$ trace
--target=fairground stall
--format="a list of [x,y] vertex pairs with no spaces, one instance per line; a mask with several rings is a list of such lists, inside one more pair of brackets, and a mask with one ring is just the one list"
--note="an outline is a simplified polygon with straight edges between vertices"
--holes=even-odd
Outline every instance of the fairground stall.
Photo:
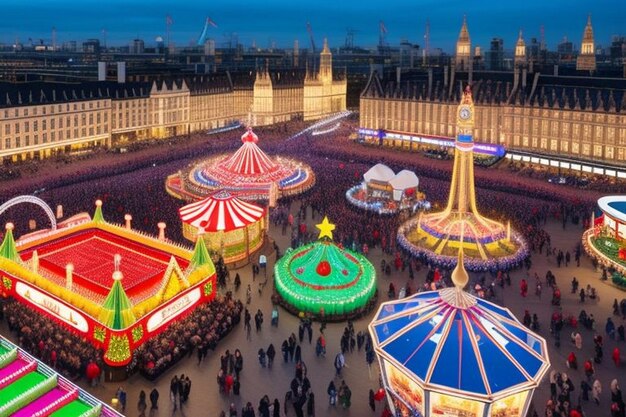
[[525,417],[534,391],[549,368],[550,364],[545,340],[520,323],[509,310],[464,292],[463,288],[469,281],[464,265],[461,251],[453,275],[454,287],[436,291],[418,293],[408,298],[382,303],[369,327],[380,366],[388,401],[395,415],[437,417]]
[[197,240],[199,231],[207,247],[212,253],[219,254],[227,264],[245,259],[262,247],[266,237],[268,224],[266,209],[238,199],[225,190],[221,190],[200,201],[185,206],[179,209],[179,213],[182,223],[184,237],[194,242]]
[[376,270],[365,256],[340,247],[332,239],[332,232],[335,226],[325,217],[322,223],[317,225],[320,233],[317,241],[287,251],[275,264],[275,285],[278,301],[287,309],[296,314],[303,313],[328,320],[343,320],[361,315],[369,310],[375,302],[376,288]]
[[310,166],[294,159],[279,156],[271,158],[257,146],[258,136],[249,128],[241,138],[242,145],[233,155],[220,155],[212,157],[191,165],[183,170],[168,177],[166,181],[166,189],[169,194],[177,198],[187,201],[197,201],[218,190],[226,190],[240,198],[247,200],[269,200],[271,204],[277,199],[284,196],[295,195],[306,191],[315,184],[315,176]]
[[170,322],[191,312],[196,305],[213,299],[215,295],[215,270],[203,240],[198,239],[194,252],[166,240],[164,234],[165,224],[160,224],[161,233],[158,239],[131,229],[129,216],[125,227],[106,222],[102,214],[101,201],[97,201],[94,217],[79,215],[49,229],[24,236],[16,242],[13,237],[11,223],[7,224],[6,231],[0,250],[0,272],[2,276],[2,296],[13,298],[57,322],[104,351],[103,362],[119,370],[131,360],[132,352],[146,340],[164,331]]
[[123,416],[58,374],[54,370],[5,339],[0,337],[0,416],[27,417],[47,416],[52,417],[121,417]]
[[379,163],[372,167],[364,174],[362,183],[349,189],[346,193],[347,200],[352,204],[360,208],[382,214],[393,214],[406,209],[414,211],[421,208],[430,209],[430,203],[425,200],[425,195],[418,191],[419,180],[413,171],[403,170],[397,174],[384,164]]
[[582,241],[585,251],[601,265],[609,270],[611,282],[621,288],[626,289],[626,196],[604,196],[598,200],[599,216],[594,214],[591,227],[583,235]]

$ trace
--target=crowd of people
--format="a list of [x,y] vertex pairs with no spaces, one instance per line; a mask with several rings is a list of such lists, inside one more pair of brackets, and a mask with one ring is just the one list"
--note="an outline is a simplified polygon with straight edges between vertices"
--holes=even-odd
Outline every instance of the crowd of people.
[[[380,276],[389,278],[408,269],[410,278],[402,294],[407,295],[416,290],[449,285],[449,272],[413,259],[397,246],[396,231],[407,216],[382,216],[347,205],[345,199],[346,190],[362,181],[362,175],[376,163],[383,162],[395,170],[411,169],[420,177],[420,189],[437,210],[445,203],[449,188],[450,162],[408,154],[395,150],[364,147],[346,140],[354,127],[348,124],[330,134],[315,138],[307,134],[290,141],[282,140],[304,126],[303,122],[258,129],[259,146],[270,155],[283,154],[305,160],[315,171],[318,185],[303,195],[283,199],[270,212],[270,219],[290,238],[291,248],[317,238],[317,231],[306,226],[326,215],[336,226],[333,239],[346,247],[365,253],[379,247],[387,260]],[[198,135],[115,156],[98,154],[84,163],[43,166],[33,178],[24,176],[6,185],[0,195],[4,199],[34,190],[54,208],[58,203],[64,206],[66,216],[85,211],[92,212],[95,199],[102,199],[105,220],[121,223],[125,213],[133,215],[133,227],[156,235],[158,221],[167,223],[166,238],[184,243],[177,210],[183,203],[168,196],[163,187],[164,178],[202,155],[231,151],[239,147],[238,135],[229,132],[208,138]],[[481,213],[498,220],[511,219],[513,227],[523,235],[533,256],[547,256],[556,261],[560,250],[565,254],[569,251],[576,262],[576,247],[556,248],[545,226],[550,219],[583,229],[597,200],[593,192],[583,197],[577,190],[504,170],[495,175],[487,169],[476,168],[477,198]],[[322,359],[329,350],[329,366],[335,366],[337,376],[327,386],[328,404],[350,408],[352,401],[352,391],[342,373],[348,355],[364,351],[364,361],[371,365],[375,359],[366,330],[356,332],[348,326],[339,339],[329,341],[323,331],[315,332],[310,323],[303,321],[300,328],[280,345],[280,339],[258,347],[258,365],[271,369],[275,353],[295,368],[284,401],[265,394],[255,407],[245,399],[243,408],[232,404],[225,416],[281,416],[288,410],[299,416],[315,414],[316,400],[306,366],[297,350],[312,349]],[[198,308],[186,318],[175,322],[161,335],[146,342],[135,354],[129,370],[139,371],[149,379],[155,379],[184,356],[196,354],[199,363],[238,322],[247,305],[227,294]],[[1,310],[24,348],[71,377],[83,376],[90,361],[100,361],[100,352],[50,320],[40,316],[34,318],[17,303],[7,300]],[[571,387],[580,387],[582,405],[586,399],[581,384],[586,381],[592,399],[594,387],[602,385],[593,371],[589,379],[584,365],[561,371],[567,361],[554,365],[554,394],[546,406],[534,408],[548,416],[571,417],[579,402]],[[235,351],[222,354],[216,388],[225,396],[239,396],[243,357]],[[555,320],[529,311],[524,323],[541,332],[541,324],[550,321],[554,342],[559,341],[563,327],[571,325],[560,305],[554,305]],[[596,325],[587,326],[589,315],[579,322],[581,338],[574,337],[573,352],[586,363],[577,346],[596,352],[599,340],[591,335],[602,332]],[[2,216],[15,222],[17,236],[27,232],[30,218],[43,226],[48,221],[44,214],[14,208]],[[521,297],[533,296],[541,297],[542,288],[561,295],[553,275],[540,279],[529,274],[525,277],[526,289],[520,292]],[[624,407],[618,383],[602,382],[616,391],[607,407],[615,417],[623,416]],[[618,322],[606,336],[613,344],[623,342]],[[511,276],[493,273],[494,285],[511,285]],[[598,303],[585,294],[581,304]],[[482,287],[493,288],[482,276]],[[546,297],[543,302],[547,305],[555,298]],[[622,320],[619,308],[614,321]],[[263,323],[255,322],[260,333]],[[599,366],[591,355],[592,366]],[[606,349],[606,339],[599,347]],[[318,395],[324,387],[316,387]]]
[[181,320],[173,321],[164,332],[155,337],[149,339],[134,352],[132,361],[129,367],[129,372],[139,371],[148,379],[153,380],[157,378],[179,360],[184,357],[193,355],[195,350],[200,364],[207,355],[209,350],[214,351],[219,341],[224,337],[239,323],[243,309],[243,303],[239,300],[235,300],[229,291],[225,296],[217,295],[215,299],[209,303],[201,304],[188,316]]

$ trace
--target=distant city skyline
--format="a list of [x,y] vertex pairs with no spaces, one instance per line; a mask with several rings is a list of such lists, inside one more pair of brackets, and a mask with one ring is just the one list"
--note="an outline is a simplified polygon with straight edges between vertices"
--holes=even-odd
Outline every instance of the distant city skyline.
[[529,0],[495,4],[489,0],[460,1],[422,0],[391,0],[383,10],[378,2],[363,0],[357,3],[322,0],[311,2],[296,2],[284,0],[237,0],[216,2],[159,0],[126,2],[122,0],[82,0],[80,10],[74,0],[56,0],[53,5],[49,0],[5,0],[1,9],[3,18],[0,24],[0,43],[13,44],[17,38],[23,44],[44,42],[50,45],[52,28],[56,28],[57,45],[72,40],[80,42],[93,38],[104,41],[103,28],[106,32],[106,46],[126,46],[136,38],[144,40],[147,47],[154,45],[157,35],[166,40],[166,15],[172,16],[171,39],[176,46],[186,46],[196,42],[203,28],[206,17],[210,16],[217,26],[210,29],[209,35],[219,48],[235,36],[246,48],[255,42],[258,47],[266,48],[273,44],[280,48],[292,48],[294,39],[299,39],[300,49],[309,47],[309,36],[305,26],[310,22],[318,49],[326,37],[332,47],[343,46],[348,29],[355,29],[354,44],[363,47],[375,46],[378,42],[380,20],[385,23],[387,43],[397,46],[403,38],[423,48],[426,20],[430,20],[430,48],[440,48],[449,53],[453,52],[464,14],[467,18],[472,45],[488,50],[490,40],[495,37],[502,38],[506,49],[513,49],[520,27],[528,45],[532,37],[540,39],[540,26],[544,26],[546,43],[553,51],[565,35],[576,46],[580,45],[587,15],[592,15],[596,45],[608,46],[613,35],[625,35],[626,2],[618,0],[599,0],[592,2],[582,0],[562,1]]

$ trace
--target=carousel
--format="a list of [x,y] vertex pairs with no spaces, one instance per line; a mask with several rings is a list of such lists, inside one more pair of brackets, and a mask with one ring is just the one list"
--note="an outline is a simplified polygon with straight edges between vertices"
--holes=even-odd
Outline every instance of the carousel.
[[396,174],[392,169],[380,163],[372,167],[364,174],[362,183],[351,188],[346,193],[346,199],[353,205],[362,209],[375,212],[379,214],[394,214],[402,210],[410,210],[415,211],[421,208],[430,209],[430,203],[425,200],[425,195],[418,191],[419,180],[413,171],[403,170]]
[[622,195],[604,196],[598,200],[599,216],[594,211],[592,218],[591,227],[583,233],[582,241],[583,247],[587,253],[601,265],[607,268],[611,273],[611,281],[619,288],[626,290],[626,196]]
[[169,194],[177,198],[191,202],[200,200],[218,190],[226,190],[245,200],[269,200],[271,204],[280,197],[294,195],[307,191],[315,184],[315,176],[310,166],[299,161],[279,156],[271,158],[257,146],[259,138],[249,127],[247,131],[241,138],[242,145],[233,155],[220,155],[204,160],[168,177],[166,181],[166,189]]
[[374,305],[376,292],[376,272],[372,264],[362,255],[343,248],[334,242],[332,232],[335,226],[325,217],[322,223],[316,226],[320,231],[318,240],[294,249],[288,249],[283,257],[275,263],[275,275],[276,301],[295,314],[302,313],[327,320],[343,320],[359,316],[368,311]]
[[457,265],[452,275],[454,287],[441,290],[419,293],[407,298],[383,303],[369,326],[382,373],[384,390],[395,415],[403,416],[490,417],[522,417],[526,415],[535,389],[550,367],[550,363],[545,340],[527,328],[507,309],[471,295],[463,290],[469,280],[463,261],[463,251],[459,250]]
[[200,201],[185,206],[179,209],[179,215],[182,221],[184,237],[193,242],[197,240],[200,233],[209,251],[220,255],[227,264],[245,259],[262,247],[266,237],[268,224],[265,208],[238,199],[225,190],[221,190]]

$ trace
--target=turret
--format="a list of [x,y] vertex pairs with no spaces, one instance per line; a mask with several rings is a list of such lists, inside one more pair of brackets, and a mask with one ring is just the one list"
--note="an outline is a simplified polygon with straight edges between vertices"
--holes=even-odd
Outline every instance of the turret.
[[596,71],[595,45],[592,25],[591,20],[591,15],[588,15],[587,23],[585,27],[579,56],[577,57],[576,68],[577,70],[592,71]]
[[464,16],[462,26],[457,43],[456,47],[455,66],[456,70],[468,71],[471,64],[471,43],[468,30],[466,16]]

